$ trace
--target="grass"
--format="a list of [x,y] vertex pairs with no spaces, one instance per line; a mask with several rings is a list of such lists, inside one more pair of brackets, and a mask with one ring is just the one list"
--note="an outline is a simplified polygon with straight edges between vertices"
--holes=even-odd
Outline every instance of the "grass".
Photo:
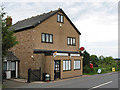
[[[87,74],[86,72],[82,74],[85,75],[92,75],[99,74],[97,72],[99,68],[98,67],[94,67],[93,71],[90,70],[92,69],[86,69],[88,73]],[[101,68],[102,70],[101,74],[108,73],[112,72],[113,71],[109,68]],[[117,70],[116,71],[117,73]]]
[[0,88],[6,88],[6,86],[2,85],[0,85]]

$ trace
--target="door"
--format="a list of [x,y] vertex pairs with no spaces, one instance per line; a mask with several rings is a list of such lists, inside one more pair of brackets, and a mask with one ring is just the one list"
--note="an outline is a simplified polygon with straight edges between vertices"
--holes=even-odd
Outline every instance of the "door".
[[54,79],[60,78],[60,60],[54,60]]
[[16,76],[16,66],[15,62],[11,62],[11,78],[15,78]]

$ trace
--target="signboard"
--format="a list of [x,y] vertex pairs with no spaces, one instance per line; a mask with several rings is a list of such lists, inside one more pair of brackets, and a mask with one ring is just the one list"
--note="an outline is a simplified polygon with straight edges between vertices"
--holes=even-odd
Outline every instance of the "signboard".
[[100,69],[98,69],[98,73],[100,74],[102,70]]
[[112,72],[115,72],[115,68],[112,68]]
[[53,56],[56,57],[57,55],[57,51],[53,53]]
[[83,51],[84,51],[84,47],[81,47],[80,50]]

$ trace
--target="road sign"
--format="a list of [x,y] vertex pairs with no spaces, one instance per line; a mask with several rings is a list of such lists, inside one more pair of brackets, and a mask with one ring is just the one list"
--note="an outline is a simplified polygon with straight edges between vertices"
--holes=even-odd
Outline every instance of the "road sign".
[[112,72],[115,72],[115,68],[112,68]]
[[100,74],[102,70],[100,69],[98,69],[98,73]]
[[80,50],[83,51],[84,49],[84,47],[81,47]]

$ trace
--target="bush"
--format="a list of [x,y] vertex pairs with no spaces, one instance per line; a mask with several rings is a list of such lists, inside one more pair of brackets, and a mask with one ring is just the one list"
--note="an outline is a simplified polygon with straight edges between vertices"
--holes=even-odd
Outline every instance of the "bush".
[[90,69],[91,70],[88,66],[84,66],[86,67],[83,67],[83,72],[86,73],[90,73]]
[[90,68],[89,66],[85,66],[84,68],[83,66],[83,73],[91,74],[95,74],[96,73],[96,69],[95,68],[91,69]]

